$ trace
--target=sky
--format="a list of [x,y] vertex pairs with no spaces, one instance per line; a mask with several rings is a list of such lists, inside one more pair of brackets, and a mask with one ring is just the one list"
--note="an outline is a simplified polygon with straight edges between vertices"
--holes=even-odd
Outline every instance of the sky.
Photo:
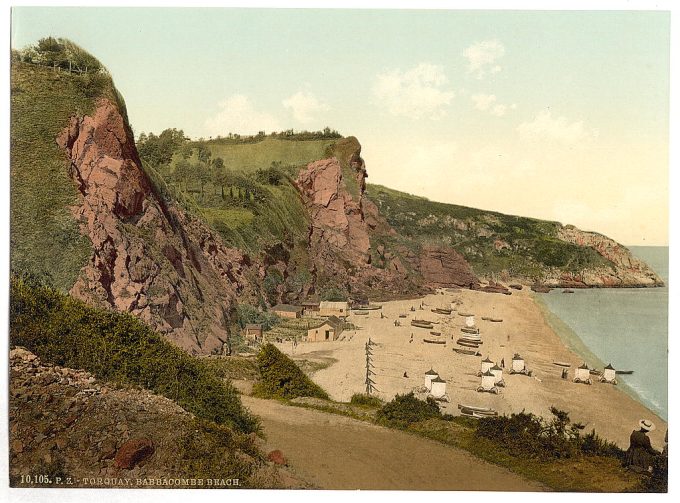
[[284,129],[315,130],[328,126],[360,140],[370,181],[439,201],[568,223],[609,236],[627,245],[668,245],[668,196],[669,14],[664,12],[558,11],[458,11],[295,9],[278,10],[224,9],[38,8],[20,7],[12,12],[12,45],[17,49],[48,35],[69,38],[95,55],[110,71],[127,104],[129,119],[136,134],[176,127],[193,138]]

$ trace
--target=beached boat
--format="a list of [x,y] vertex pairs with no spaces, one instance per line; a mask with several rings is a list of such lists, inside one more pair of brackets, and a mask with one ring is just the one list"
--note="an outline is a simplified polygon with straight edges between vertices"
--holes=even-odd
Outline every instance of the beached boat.
[[406,318],[409,316],[406,314],[399,314],[399,318]]
[[494,416],[499,414],[495,409],[487,407],[483,407],[471,406],[463,404],[458,404],[458,410],[466,410],[480,414],[489,416],[490,414]]
[[433,344],[437,344],[442,345],[446,344],[446,341],[444,340],[439,340],[423,339],[423,342]]
[[468,334],[478,334],[480,333],[478,328],[463,327],[462,326],[461,331]]
[[355,310],[354,309],[353,314],[358,315],[367,315],[370,314],[366,311],[359,311]]
[[433,312],[439,314],[450,315],[452,311],[451,309],[435,308],[430,310]]
[[382,309],[382,305],[364,305],[353,308],[352,309],[364,311],[377,310]]
[[411,325],[418,328],[432,329],[435,327],[431,324],[416,320],[411,320]]
[[573,294],[574,292],[574,290],[569,289],[565,289],[561,292],[564,293],[568,293],[569,295],[569,293]]
[[414,319],[413,321],[420,323],[429,324],[434,325],[440,323],[437,321],[433,321],[422,319]]
[[465,317],[474,316],[474,314],[465,312],[458,312],[459,316]]
[[591,375],[595,375],[599,376],[602,375],[602,371],[601,371],[597,369],[590,369],[589,372]]
[[629,375],[634,373],[634,371],[632,370],[615,370],[616,375],[617,374],[624,375]]
[[494,323],[498,323],[503,322],[503,319],[501,318],[489,318],[489,321]]
[[456,341],[458,345],[466,347],[478,348],[482,343],[481,341],[476,341],[464,339],[459,339]]
[[475,356],[482,356],[480,355],[482,354],[475,350],[471,350],[459,348],[453,348],[453,351],[458,353],[461,354]]
[[430,334],[434,336],[441,336],[441,332],[431,331]]
[[553,364],[558,366],[565,367],[571,367],[571,364],[565,362],[553,361]]

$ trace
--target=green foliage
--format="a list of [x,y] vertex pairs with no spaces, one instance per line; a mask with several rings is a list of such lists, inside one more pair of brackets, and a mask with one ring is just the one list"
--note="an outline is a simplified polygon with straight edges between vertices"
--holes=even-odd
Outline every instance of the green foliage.
[[58,365],[87,370],[102,379],[128,385],[138,385],[169,398],[200,418],[227,425],[243,432],[251,432],[258,429],[258,421],[243,408],[236,390],[229,384],[224,383],[198,360],[172,345],[131,315],[89,307],[84,303],[48,287],[31,285],[18,278],[12,278],[10,296],[10,344],[24,346],[46,361]]
[[46,37],[39,40],[37,44],[28,46],[23,49],[16,52],[16,59],[23,62],[38,65],[67,70],[79,73],[91,73],[106,72],[106,70],[100,62],[93,56],[76,44],[67,39],[50,37]]
[[580,433],[584,427],[581,423],[571,423],[567,412],[551,407],[552,418],[548,420],[530,413],[521,412],[505,416],[493,417],[480,419],[476,431],[476,435],[481,438],[490,439],[514,456],[542,459],[573,458],[582,454],[602,456],[611,456],[622,459],[623,453],[616,445],[605,441],[596,435],[594,431],[584,436]]
[[[463,255],[478,275],[507,271],[511,276],[522,277],[540,280],[547,269],[552,268],[572,272],[611,264],[593,249],[564,242],[557,237],[560,223],[509,215],[451,204],[439,203],[377,185],[368,184],[366,194],[378,207],[389,223],[401,236],[398,244],[410,248],[427,243],[437,243],[451,246]],[[498,240],[508,246],[495,247]]]
[[384,404],[379,398],[361,393],[356,393],[351,396],[350,403],[353,405],[363,406],[370,407],[380,407]]
[[320,293],[320,299],[323,301],[337,301],[339,302],[346,301],[348,297],[348,293],[343,289],[336,286],[329,285],[323,288]]
[[641,490],[645,492],[662,493],[668,493],[668,455],[660,455],[654,457],[651,476],[644,478],[641,484]]
[[254,393],[259,397],[291,399],[298,397],[314,397],[324,399],[329,398],[326,392],[303,373],[301,369],[289,358],[280,351],[272,344],[265,344],[257,355],[257,363],[261,378],[254,387]]
[[[11,66],[10,171],[10,226],[11,268],[16,273],[26,271],[45,276],[49,275],[54,286],[67,292],[73,285],[80,270],[91,253],[90,241],[80,234],[79,227],[69,208],[78,203],[78,190],[68,175],[69,165],[63,152],[54,140],[68,124],[69,117],[89,114],[93,111],[96,98],[103,97],[119,103],[119,96],[106,72],[81,74],[54,71],[50,68],[14,61]],[[60,253],[53,253],[56,247]]]
[[417,399],[412,391],[410,393],[402,395],[396,395],[392,401],[387,403],[377,412],[376,419],[380,422],[400,428],[406,428],[410,424],[434,418],[443,418],[437,402],[432,397],[428,397],[425,401]]
[[136,143],[137,148],[140,158],[157,168],[160,164],[169,164],[171,161],[176,151],[181,149],[187,144],[188,140],[185,136],[182,130],[173,129],[165,129],[161,134],[157,136],[152,133],[147,134],[141,133]]
[[262,324],[264,330],[270,330],[281,320],[276,314],[264,311],[261,311],[251,305],[244,303],[239,303],[236,309],[236,313],[237,323],[242,330],[246,324]]

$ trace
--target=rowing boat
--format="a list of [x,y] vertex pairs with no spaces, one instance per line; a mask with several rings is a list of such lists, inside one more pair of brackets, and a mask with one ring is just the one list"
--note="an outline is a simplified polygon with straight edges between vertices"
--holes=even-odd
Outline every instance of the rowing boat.
[[477,349],[482,342],[480,341],[472,341],[461,339],[459,339],[456,341],[458,345],[466,347],[474,348]]
[[448,309],[436,308],[430,310],[435,313],[440,314],[450,315],[452,311],[453,310]]
[[446,341],[444,340],[437,340],[423,339],[423,342],[433,344],[438,344],[443,345],[441,344],[446,344]]
[[629,375],[634,373],[634,371],[632,370],[615,370],[616,375],[617,374],[624,375]]
[[441,336],[441,332],[431,331],[430,334],[434,336]]
[[460,354],[476,356],[482,356],[480,355],[482,354],[475,350],[471,350],[459,348],[453,348],[453,352],[454,351]]
[[558,366],[565,367],[571,367],[571,364],[564,362],[557,361],[553,361],[553,364]]
[[463,332],[469,334],[479,334],[479,329],[477,328],[462,327],[461,330]]
[[434,327],[432,324],[418,321],[416,320],[411,320],[411,325],[415,327],[429,329],[433,329]]

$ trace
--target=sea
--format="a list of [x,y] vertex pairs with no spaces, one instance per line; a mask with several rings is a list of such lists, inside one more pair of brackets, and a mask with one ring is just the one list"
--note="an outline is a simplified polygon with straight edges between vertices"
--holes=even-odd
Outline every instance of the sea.
[[668,420],[668,247],[629,247],[631,252],[650,266],[665,282],[666,286],[658,288],[586,289],[575,289],[573,294],[564,294],[561,289],[554,289],[548,294],[535,294],[539,301],[549,312],[547,317],[549,322],[568,346],[577,353],[592,367],[600,368],[609,362],[618,370],[634,370],[632,375],[618,375],[617,379],[622,388],[664,419]]

